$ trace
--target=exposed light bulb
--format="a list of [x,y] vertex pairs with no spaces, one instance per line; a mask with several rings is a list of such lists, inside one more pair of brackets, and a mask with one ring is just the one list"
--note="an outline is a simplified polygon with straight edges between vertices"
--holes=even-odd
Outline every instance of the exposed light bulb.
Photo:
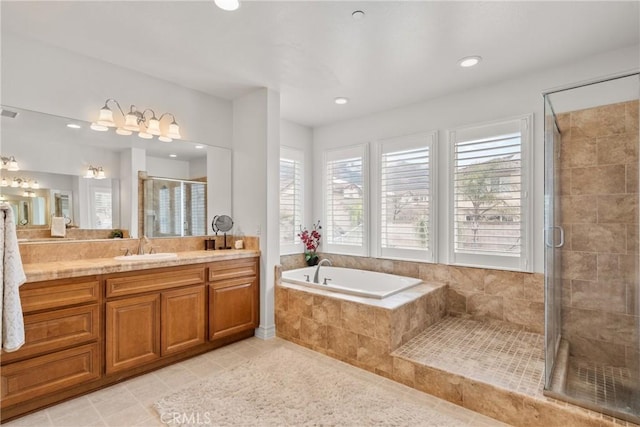
[[108,131],[108,127],[106,126],[101,125],[95,122],[93,122],[90,126],[91,129],[95,131]]
[[116,133],[120,135],[127,136],[132,134],[132,131],[124,128],[117,128],[116,131]]

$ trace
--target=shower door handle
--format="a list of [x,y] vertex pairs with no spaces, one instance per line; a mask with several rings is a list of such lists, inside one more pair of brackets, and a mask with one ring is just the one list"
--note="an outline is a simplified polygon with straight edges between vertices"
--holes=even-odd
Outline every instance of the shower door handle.
[[[564,231],[563,227],[559,226],[554,226],[547,229],[547,234],[546,243],[548,247],[559,248],[561,248],[564,244],[565,239],[564,235]],[[555,229],[559,230],[560,238],[560,242],[557,244],[555,244]],[[548,234],[551,234],[552,238],[551,242],[549,241]],[[552,231],[552,233],[548,233],[548,231]]]
[[[555,226],[553,227],[554,231],[555,229],[559,230],[560,234],[560,241],[558,244],[552,245],[556,248],[561,248],[564,244],[564,231],[563,227],[559,226]],[[555,232],[554,234],[554,243],[555,241]]]

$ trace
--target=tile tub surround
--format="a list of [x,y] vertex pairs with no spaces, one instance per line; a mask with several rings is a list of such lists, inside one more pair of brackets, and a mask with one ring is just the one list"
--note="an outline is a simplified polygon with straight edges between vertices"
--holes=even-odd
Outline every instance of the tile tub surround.
[[[320,257],[330,259],[333,266],[352,268],[388,273],[418,278],[430,283],[439,283],[449,285],[447,289],[447,314],[455,316],[465,317],[488,322],[504,322],[531,332],[544,333],[544,275],[540,273],[527,273],[478,268],[463,267],[439,264],[382,259],[322,253]],[[303,254],[281,256],[281,263],[283,270],[306,267]]]
[[281,282],[278,274],[275,290],[276,332],[278,336],[361,368],[386,376],[391,376],[393,367],[390,354],[393,350],[417,335],[427,327],[439,321],[445,314],[446,286],[441,284],[423,284],[381,300],[377,300],[332,292]]
[[[85,259],[110,258],[124,254],[124,248],[128,248],[132,253],[136,253],[139,241],[138,239],[101,239],[99,240],[73,240],[38,242],[24,242],[19,244],[20,252],[23,264],[80,260]],[[204,240],[212,236],[198,236],[196,237],[156,238],[150,238],[151,246],[155,247],[156,252],[175,252],[200,251],[204,249]],[[245,249],[259,251],[259,237],[243,236]],[[229,250],[217,250],[212,252],[229,252]],[[233,236],[227,236],[228,240]]]
[[630,368],[638,373],[638,350],[640,314],[638,304],[639,283],[638,272],[638,164],[639,160],[638,121],[638,100],[560,114],[557,118],[561,133],[560,194],[561,224],[565,230],[565,245],[562,251],[563,305],[563,338],[570,342],[571,357],[586,357],[598,364]]

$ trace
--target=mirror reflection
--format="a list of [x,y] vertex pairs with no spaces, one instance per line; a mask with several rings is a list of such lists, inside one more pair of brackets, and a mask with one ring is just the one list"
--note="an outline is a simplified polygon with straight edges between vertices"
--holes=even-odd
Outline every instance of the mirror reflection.
[[[126,229],[133,238],[149,230],[150,237],[207,235],[207,219],[215,213],[230,212],[231,164],[231,149],[176,139],[171,142],[142,139],[135,135],[124,136],[111,132],[98,132],[91,130],[88,122],[2,105],[1,119],[2,159],[0,197],[11,204],[19,221],[19,228],[49,228],[52,216],[64,217],[68,228],[93,229]],[[192,181],[198,184],[181,190],[181,200],[163,204],[154,208],[155,221],[147,226],[143,196],[142,180],[138,176],[139,172],[144,176],[161,176],[171,180]],[[207,181],[216,183],[215,188],[204,185]],[[198,195],[187,199],[185,195],[192,193]],[[198,200],[199,206],[187,205]],[[170,217],[172,222],[170,226],[165,225]]]

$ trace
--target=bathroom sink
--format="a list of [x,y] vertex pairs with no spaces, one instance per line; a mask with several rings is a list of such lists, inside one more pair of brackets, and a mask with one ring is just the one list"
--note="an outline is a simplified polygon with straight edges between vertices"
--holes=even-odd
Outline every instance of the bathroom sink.
[[127,256],[123,255],[114,257],[115,260],[119,261],[132,262],[153,261],[168,260],[177,258],[177,253],[151,253],[153,254],[135,255],[131,255]]

